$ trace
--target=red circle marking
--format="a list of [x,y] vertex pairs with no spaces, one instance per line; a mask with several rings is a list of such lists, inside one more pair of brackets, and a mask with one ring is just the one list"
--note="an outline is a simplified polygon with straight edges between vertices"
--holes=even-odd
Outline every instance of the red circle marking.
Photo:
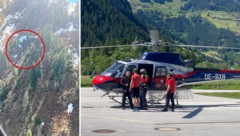
[[[34,68],[40,64],[44,58],[45,56],[46,50],[46,46],[43,39],[42,38],[39,34],[31,30],[19,30],[15,32],[8,38],[8,39],[6,43],[5,51],[6,55],[6,56],[8,60],[13,66],[22,70],[29,70]],[[8,44],[10,40],[15,34],[19,33],[21,32],[29,32],[33,33],[38,36],[42,43],[44,51],[40,60],[34,65],[27,67],[22,67],[15,64],[13,62],[10,58],[8,54]]]

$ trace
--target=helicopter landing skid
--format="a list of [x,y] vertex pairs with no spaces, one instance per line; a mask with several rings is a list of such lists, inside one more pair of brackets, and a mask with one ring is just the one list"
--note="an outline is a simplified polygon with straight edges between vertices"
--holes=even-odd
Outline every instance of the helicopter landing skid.
[[108,98],[120,104],[121,104],[123,103],[115,99],[117,97],[123,97],[119,95],[112,95],[107,97],[110,97]]
[[147,102],[151,105],[159,104],[163,104],[163,103],[159,101],[150,100]]

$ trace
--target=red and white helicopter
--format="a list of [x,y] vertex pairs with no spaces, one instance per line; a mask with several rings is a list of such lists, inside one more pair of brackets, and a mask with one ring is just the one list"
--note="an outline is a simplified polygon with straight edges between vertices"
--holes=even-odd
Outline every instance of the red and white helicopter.
[[[148,91],[149,93],[149,102],[154,103],[159,103],[160,100],[162,100],[163,96],[161,92],[164,92],[166,88],[165,87],[166,74],[170,72],[174,73],[174,77],[177,81],[177,90],[186,90],[183,86],[194,84],[224,80],[240,78],[240,70],[224,70],[218,69],[196,68],[191,68],[187,67],[189,60],[182,61],[182,60],[179,54],[171,53],[146,52],[137,60],[123,61],[117,61],[111,66],[100,74],[94,77],[92,84],[95,90],[101,90],[107,92],[102,96],[108,95],[110,96],[108,97],[116,102],[121,103],[114,98],[117,97],[122,97],[119,95],[109,95],[111,93],[122,94],[122,87],[120,83],[121,79],[125,75],[126,71],[131,71],[136,67],[139,71],[142,69],[146,69],[149,79],[148,85],[149,87]],[[154,30],[150,30],[151,42],[140,43],[136,38],[131,45],[122,45],[90,47],[83,47],[80,49],[88,49],[107,48],[126,47],[131,46],[135,48],[139,46],[151,46],[153,49],[160,45],[171,47],[171,46],[187,48],[200,48],[221,49],[236,50],[240,50],[240,48],[232,47],[220,47],[212,46],[190,45],[168,45],[159,39],[158,35],[158,31]]]
[[[119,94],[123,91],[120,83],[121,79],[125,74],[126,71],[131,71],[136,67],[140,72],[140,69],[146,69],[147,73],[149,77],[149,83],[148,81],[149,90],[148,88],[150,98],[149,102],[154,102],[160,101],[162,96],[156,95],[166,90],[165,86],[166,74],[170,72],[174,72],[174,77],[177,81],[177,91],[187,85],[196,84],[207,82],[240,78],[240,70],[223,70],[219,69],[197,68],[190,68],[186,67],[187,61],[182,61],[182,60],[179,54],[171,53],[147,52],[145,52],[140,58],[136,60],[124,61],[117,61],[111,66],[103,72],[95,77],[92,81],[92,85],[97,91],[98,89],[106,92],[105,96],[110,93],[115,93]],[[110,96],[111,99],[117,102],[119,102],[113,98],[118,96]]]

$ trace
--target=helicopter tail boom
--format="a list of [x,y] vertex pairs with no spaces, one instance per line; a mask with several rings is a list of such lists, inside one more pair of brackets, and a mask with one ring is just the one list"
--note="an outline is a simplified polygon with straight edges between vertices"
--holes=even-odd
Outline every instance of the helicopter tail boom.
[[202,83],[211,82],[225,80],[236,79],[240,78],[240,70],[229,70],[211,69],[197,68],[192,72],[180,75],[176,75],[175,77],[177,80],[177,87],[181,87],[187,85],[199,84]]

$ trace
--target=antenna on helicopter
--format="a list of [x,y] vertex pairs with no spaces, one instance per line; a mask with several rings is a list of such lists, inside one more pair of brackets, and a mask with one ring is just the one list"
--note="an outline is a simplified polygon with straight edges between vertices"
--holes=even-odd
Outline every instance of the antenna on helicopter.
[[95,77],[96,72],[94,71],[90,76],[91,79],[94,75]]

